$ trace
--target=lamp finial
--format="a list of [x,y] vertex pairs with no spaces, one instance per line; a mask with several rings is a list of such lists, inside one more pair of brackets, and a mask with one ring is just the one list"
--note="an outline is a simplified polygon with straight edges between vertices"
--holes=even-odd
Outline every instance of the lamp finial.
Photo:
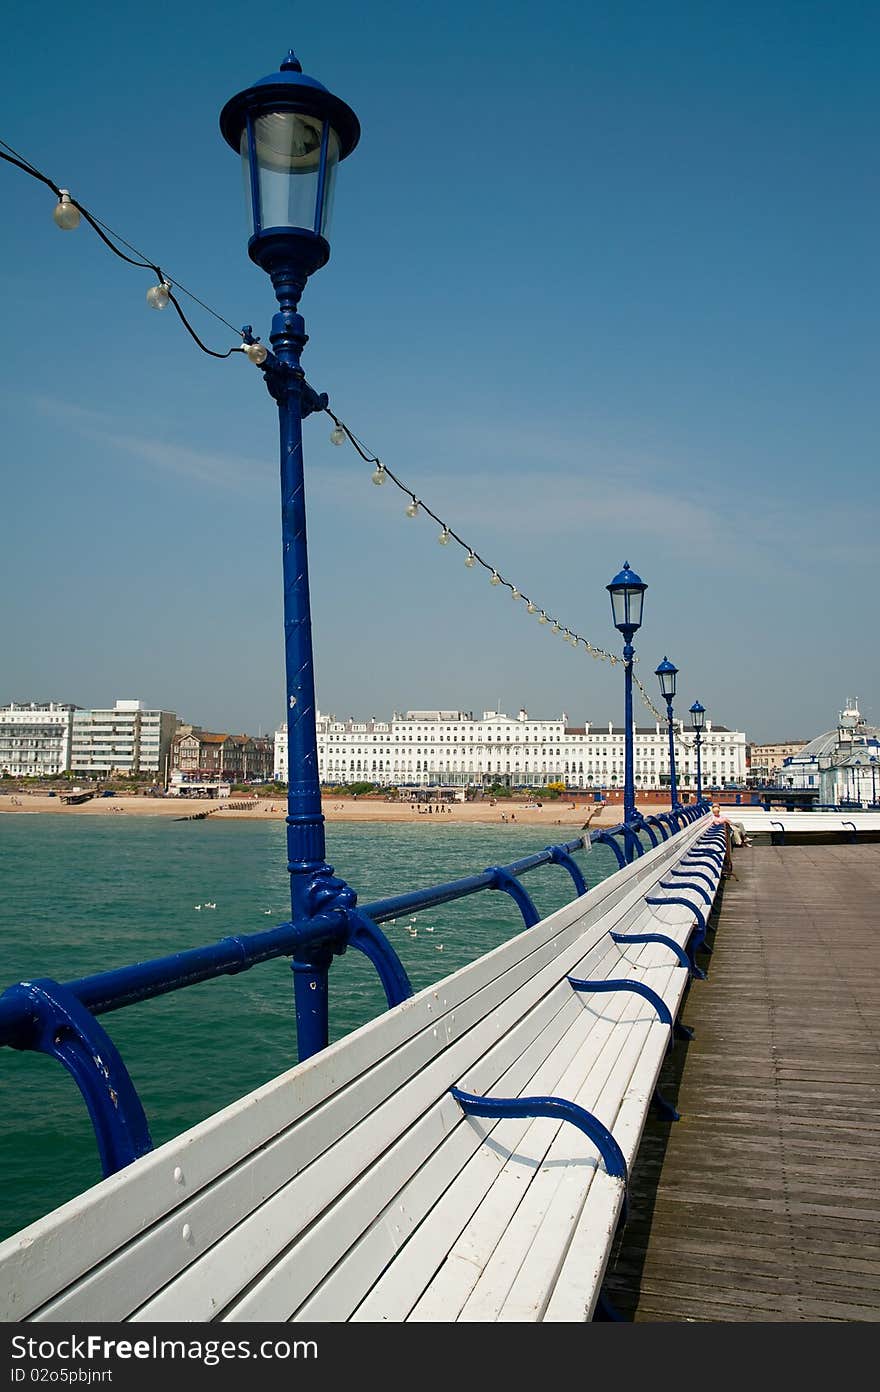
[[282,61],[280,65],[280,71],[292,71],[301,73],[302,69],[301,65],[295,54],[294,50],[290,49],[287,55]]

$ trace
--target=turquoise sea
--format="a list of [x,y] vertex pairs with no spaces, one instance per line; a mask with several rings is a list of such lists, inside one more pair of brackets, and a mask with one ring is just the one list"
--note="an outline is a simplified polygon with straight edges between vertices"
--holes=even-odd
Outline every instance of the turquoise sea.
[[[66,980],[214,941],[228,934],[261,931],[290,917],[283,824],[256,822],[176,822],[164,817],[120,819],[4,814],[0,819],[0,987],[37,975]],[[297,1062],[291,974],[287,959],[277,959],[234,977],[224,977],[100,1017],[120,1050],[144,1105],[155,1145],[165,1141]],[[48,1057],[2,1048],[0,1052],[0,1237],[8,1235],[100,1179],[94,1136],[79,1092],[63,1068]],[[505,864],[547,845],[551,827],[429,825],[368,824],[327,826],[328,860],[357,891],[361,902],[477,872],[492,864]],[[519,912],[508,895],[486,892],[384,926],[418,991],[523,930]],[[336,1039],[382,1011],[386,1004],[371,967],[358,951],[335,960],[330,976],[330,1036]],[[542,913],[547,914],[572,898],[571,878],[560,867],[545,867],[526,876],[525,884]],[[591,887],[616,869],[612,852],[600,846],[577,858]]]

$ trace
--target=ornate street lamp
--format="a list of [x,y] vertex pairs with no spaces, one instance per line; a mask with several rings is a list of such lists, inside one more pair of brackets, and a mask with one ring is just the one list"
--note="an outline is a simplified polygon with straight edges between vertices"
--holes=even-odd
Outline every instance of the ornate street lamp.
[[647,586],[630,568],[627,560],[623,568],[606,587],[610,595],[614,625],[624,637],[625,713],[624,730],[625,740],[624,801],[624,823],[629,824],[636,820],[634,773],[632,694],[632,666],[634,654],[632,639],[642,622],[644,596]]
[[287,847],[293,924],[305,926],[293,963],[300,1059],[327,1044],[327,972],[334,953],[354,944],[376,964],[390,1005],[412,993],[396,954],[376,927],[357,915],[354,892],[336,878],[326,861],[318,766],[302,441],[302,418],[328,405],[305,381],[299,358],[308,339],[298,305],[309,276],[325,264],[331,255],[327,235],[337,166],[358,144],[359,120],[348,105],[306,74],[291,50],[278,70],[228,100],[220,115],[220,129],[226,141],[242,158],[251,229],[247,253],[271,278],[280,310],[272,319],[271,353],[246,328],[243,332],[246,354],[262,371],[280,417],[283,573],[288,761]]
[[696,700],[690,709],[692,728],[695,734],[696,766],[697,798],[699,804],[702,800],[701,763],[701,755],[702,733],[705,727],[705,708]]
[[660,683],[661,694],[666,700],[669,743],[671,808],[675,811],[678,807],[677,787],[676,783],[672,701],[675,695],[678,669],[665,657],[655,671]]

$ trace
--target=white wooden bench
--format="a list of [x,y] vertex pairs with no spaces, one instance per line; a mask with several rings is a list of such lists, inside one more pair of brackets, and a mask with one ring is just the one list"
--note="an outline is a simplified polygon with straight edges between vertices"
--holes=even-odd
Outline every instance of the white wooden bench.
[[[558,912],[102,1182],[0,1245],[0,1319],[8,1321],[566,1321],[591,1319],[625,1197],[625,1173],[632,1165],[690,971],[684,949],[699,918],[699,932],[721,877],[721,834],[705,818],[654,849]],[[511,1099],[536,1115],[480,1116],[468,1110],[467,1098]],[[527,1106],[534,1099],[564,1099],[590,1115],[603,1152],[554,1104]]]
[[880,813],[876,812],[843,809],[838,811],[799,811],[791,812],[774,809],[767,810],[751,807],[724,808],[731,819],[740,821],[749,835],[756,833],[766,833],[775,844],[784,844],[786,835],[823,836],[835,835],[846,841],[855,841],[859,833],[880,833]]

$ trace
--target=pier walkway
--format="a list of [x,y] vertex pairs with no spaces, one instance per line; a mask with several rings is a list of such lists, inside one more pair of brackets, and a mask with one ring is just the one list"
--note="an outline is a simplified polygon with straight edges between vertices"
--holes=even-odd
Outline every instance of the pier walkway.
[[661,1087],[683,1114],[679,1123],[649,1122],[634,1173],[629,1222],[608,1269],[605,1287],[624,1319],[643,1321],[880,1321],[880,1027],[880,844],[790,845],[745,847],[734,853],[735,877],[726,881],[715,917],[717,932],[708,982],[693,986],[682,1017],[696,1031],[693,1042],[677,1044],[661,1076]]

